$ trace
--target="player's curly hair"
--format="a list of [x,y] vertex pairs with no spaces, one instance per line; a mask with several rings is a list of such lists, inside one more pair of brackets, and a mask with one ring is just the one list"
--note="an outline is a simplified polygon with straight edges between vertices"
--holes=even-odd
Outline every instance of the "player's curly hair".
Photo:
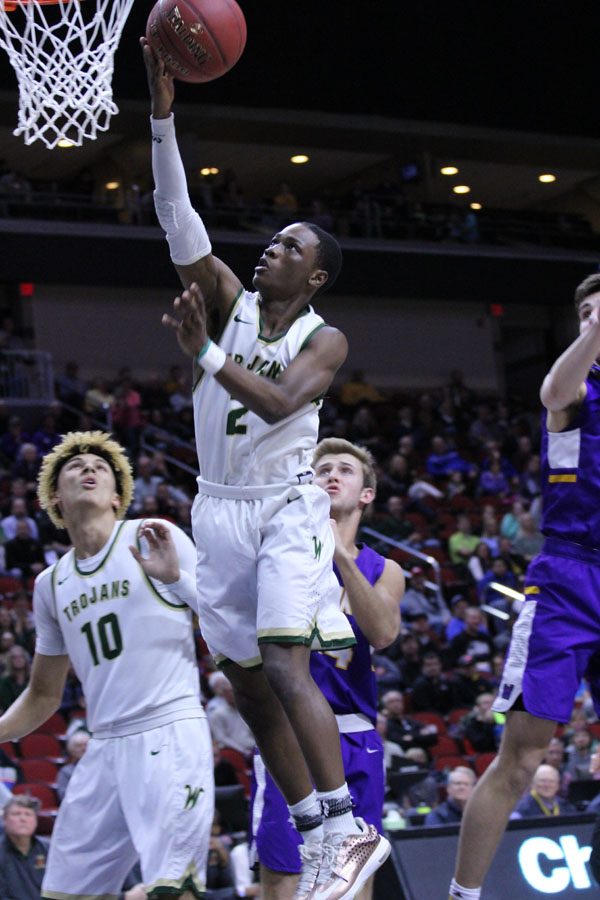
[[45,456],[38,477],[38,497],[41,508],[45,510],[56,527],[64,528],[65,524],[60,511],[54,501],[60,472],[63,466],[73,457],[80,454],[91,453],[104,459],[110,466],[115,476],[116,488],[120,501],[116,514],[119,519],[123,519],[133,498],[134,485],[131,465],[123,447],[107,434],[99,431],[73,432],[62,436],[62,441],[54,447],[52,451]]

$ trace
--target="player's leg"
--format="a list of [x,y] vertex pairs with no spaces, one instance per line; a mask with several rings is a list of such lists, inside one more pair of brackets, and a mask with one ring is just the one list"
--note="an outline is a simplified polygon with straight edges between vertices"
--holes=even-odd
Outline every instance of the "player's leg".
[[126,876],[136,862],[137,854],[129,833],[119,798],[117,779],[114,764],[114,744],[117,739],[100,740],[91,738],[84,756],[78,764],[71,778],[55,824],[42,889],[41,897],[65,900],[86,896],[118,896]]
[[[119,797],[140,861],[143,880],[148,894],[154,900],[162,894],[180,897],[200,898],[204,896],[209,839],[214,806],[213,754],[208,724],[206,718],[188,718],[120,739],[115,765],[119,776]],[[149,827],[159,815],[161,827]]]
[[[382,814],[385,795],[385,776],[383,743],[380,736],[375,729],[359,732],[341,733],[340,738],[345,776],[354,804],[354,814],[375,827],[379,834],[383,834]],[[356,900],[372,900],[375,876],[373,874],[356,896]]]
[[293,900],[298,882],[299,877],[297,874],[274,871],[265,866],[261,862],[260,869],[260,874],[261,894],[262,900]]
[[313,788],[306,762],[295,733],[281,703],[262,670],[248,670],[231,663],[225,670],[234,690],[238,710],[252,731],[263,759],[276,783],[289,804],[295,804],[304,798]]
[[260,863],[260,881],[263,900],[291,900],[294,896],[301,867],[301,859],[299,851],[301,840],[299,833],[291,824],[288,806],[259,754],[255,753],[253,761],[251,804],[250,814],[251,830],[251,859]]
[[468,803],[462,820],[455,877],[456,884],[468,889],[480,888],[505,830],[511,812],[521,796],[527,789],[533,775],[554,732],[556,725],[554,721],[538,718],[522,710],[512,710],[507,713],[507,718],[497,758],[480,779]]
[[[263,797],[253,799],[252,824],[254,843],[259,858],[270,865],[273,871],[302,873],[291,896],[308,899],[313,889],[322,857],[323,827],[322,809],[312,783],[300,746],[281,704],[262,671],[245,671],[231,664],[226,670],[233,685],[239,709],[253,732],[263,758],[255,758],[255,774]],[[295,833],[289,824],[290,815],[294,821]],[[269,767],[271,778],[265,767],[265,761]]]
[[266,678],[276,694],[297,738],[317,790],[323,792],[333,791],[345,782],[343,765],[339,743],[339,731],[332,709],[310,674],[309,664],[311,651],[309,647],[296,644],[279,645],[274,643],[260,645]]

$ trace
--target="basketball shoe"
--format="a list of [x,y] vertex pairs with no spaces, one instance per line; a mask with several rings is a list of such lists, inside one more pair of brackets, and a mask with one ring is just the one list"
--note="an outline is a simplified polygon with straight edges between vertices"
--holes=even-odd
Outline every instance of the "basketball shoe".
[[351,900],[362,887],[367,880],[386,860],[392,848],[388,840],[379,834],[373,825],[367,825],[362,818],[356,818],[356,822],[361,832],[357,834],[326,833],[323,842],[323,854],[314,889],[310,896],[311,900]]
[[307,844],[300,844],[299,849],[302,862],[302,867],[300,877],[295,890],[293,900],[309,900],[313,895],[314,890],[319,872],[323,854],[322,846],[320,843],[312,842]]

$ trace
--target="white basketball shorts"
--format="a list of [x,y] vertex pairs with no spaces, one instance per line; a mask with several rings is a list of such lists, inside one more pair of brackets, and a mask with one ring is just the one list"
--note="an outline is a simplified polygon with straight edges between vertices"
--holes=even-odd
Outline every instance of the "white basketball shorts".
[[273,494],[249,499],[215,494],[228,488],[199,482],[199,491],[192,510],[192,526],[198,554],[197,577],[200,627],[204,638],[217,663],[231,661],[248,668],[261,665],[259,643],[300,643],[322,649],[345,647],[356,643],[347,617],[340,611],[340,587],[332,567],[334,541],[329,522],[329,496],[316,485],[285,486]]
[[209,727],[205,717],[181,720],[133,735],[103,739],[92,738],[83,757],[74,770],[55,824],[41,896],[55,900],[79,900],[92,897],[117,898],[125,878],[139,857],[146,891],[150,894],[165,891],[176,896],[188,890],[198,897],[203,896],[209,838],[214,806],[213,759]]

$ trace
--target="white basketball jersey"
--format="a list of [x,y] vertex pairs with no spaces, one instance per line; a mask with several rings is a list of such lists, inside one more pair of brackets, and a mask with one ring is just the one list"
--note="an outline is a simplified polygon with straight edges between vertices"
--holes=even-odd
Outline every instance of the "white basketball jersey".
[[[318,413],[322,402],[321,398],[314,398],[284,420],[270,425],[231,397],[215,378],[204,374],[198,366],[193,396],[196,442],[201,478],[209,482],[234,485],[260,485],[293,482],[299,474],[308,472],[318,436]],[[232,305],[227,323],[219,340],[219,346],[237,363],[260,377],[277,379],[315,333],[326,324],[308,305],[286,332],[270,339],[261,334],[259,295],[242,290]]]
[[[82,685],[86,700],[87,722],[93,733],[99,737],[134,733],[156,727],[179,718],[203,716],[199,693],[199,679],[191,624],[192,612],[163,585],[148,578],[129,550],[129,545],[138,545],[137,532],[142,519],[117,522],[109,540],[100,553],[91,560],[76,560],[73,549],[36,579],[34,591],[34,609],[36,624],[36,653],[47,655],[67,654]],[[195,547],[181,530],[165,522],[169,526],[178,551],[181,568],[193,575],[195,567]]]

